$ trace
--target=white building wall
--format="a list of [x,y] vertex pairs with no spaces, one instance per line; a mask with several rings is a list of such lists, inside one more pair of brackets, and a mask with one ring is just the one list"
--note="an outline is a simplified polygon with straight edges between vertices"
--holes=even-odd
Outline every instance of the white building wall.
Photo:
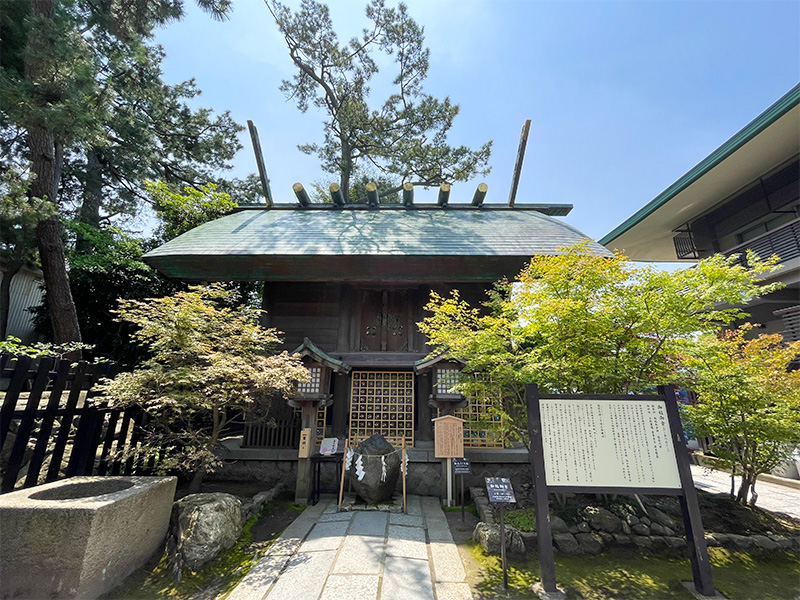
[[39,306],[42,302],[44,294],[42,286],[43,282],[40,271],[23,268],[11,279],[10,294],[10,305],[8,321],[7,334],[19,338],[26,343],[36,342],[31,313],[28,308]]

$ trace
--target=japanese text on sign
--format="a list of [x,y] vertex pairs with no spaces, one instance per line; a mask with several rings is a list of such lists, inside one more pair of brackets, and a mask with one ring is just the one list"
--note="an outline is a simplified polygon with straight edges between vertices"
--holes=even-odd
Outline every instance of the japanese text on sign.
[[471,466],[468,458],[453,458],[452,461],[453,471],[455,475],[471,475]]
[[494,478],[486,477],[485,479],[488,498],[491,503],[509,503],[516,502],[513,488],[511,482],[508,478]]
[[434,441],[435,445],[434,449],[436,458],[446,458],[463,457],[464,453],[463,432],[463,420],[450,415],[434,419]]
[[653,488],[681,488],[675,453],[671,439],[665,404],[661,401],[628,401],[561,399],[541,399],[540,404],[546,483],[550,486],[587,486]]

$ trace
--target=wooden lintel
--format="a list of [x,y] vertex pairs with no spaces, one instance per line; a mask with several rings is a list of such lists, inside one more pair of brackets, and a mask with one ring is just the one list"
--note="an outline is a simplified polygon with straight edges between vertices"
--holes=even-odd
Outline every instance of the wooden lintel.
[[409,182],[405,182],[403,185],[403,204],[408,207],[413,206],[414,202],[414,188],[413,184]]
[[446,207],[448,203],[450,194],[451,186],[447,183],[442,183],[439,190],[438,199],[438,203],[440,207]]
[[477,187],[474,195],[472,201],[472,205],[478,207],[482,206],[486,196],[488,190],[488,186],[484,183],[480,183]]
[[379,207],[379,196],[377,190],[377,186],[375,182],[369,182],[366,184],[366,188],[368,203],[370,207]]
[[311,205],[310,199],[307,193],[302,184],[298,182],[293,185],[293,190],[297,199],[301,206],[305,207]]
[[522,130],[518,151],[512,178],[512,182],[508,202],[508,206],[513,207],[514,205],[520,178],[526,148],[530,129],[531,121],[529,118],[525,123]]
[[267,173],[263,158],[263,155],[257,129],[252,120],[248,120],[247,122],[255,155],[258,170],[263,192],[265,196],[266,204],[268,208],[272,207],[273,201]]
[[345,204],[342,192],[341,193],[340,186],[336,183],[331,183],[329,187],[330,192],[333,203],[336,207],[344,207]]

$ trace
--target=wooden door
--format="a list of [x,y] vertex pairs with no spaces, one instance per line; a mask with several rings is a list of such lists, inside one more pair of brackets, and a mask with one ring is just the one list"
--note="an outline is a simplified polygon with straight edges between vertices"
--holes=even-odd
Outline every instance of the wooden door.
[[399,352],[408,351],[409,290],[361,290],[359,345],[359,352],[378,352],[382,351]]

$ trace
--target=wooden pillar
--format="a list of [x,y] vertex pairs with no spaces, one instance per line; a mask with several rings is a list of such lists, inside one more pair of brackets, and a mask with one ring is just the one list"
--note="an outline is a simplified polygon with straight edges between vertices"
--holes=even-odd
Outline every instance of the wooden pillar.
[[[298,458],[297,477],[296,482],[295,503],[308,504],[311,496],[312,478],[312,466],[310,458]],[[316,423],[316,419],[317,409],[312,402],[305,402],[301,410],[301,428],[312,428],[312,445]]]
[[417,375],[417,415],[418,425],[415,440],[422,442],[431,442],[433,439],[432,410],[428,403],[432,388],[431,376],[430,371]]
[[348,429],[349,394],[350,382],[350,375],[343,372],[334,374],[333,403],[329,410],[332,411],[332,418],[333,422],[332,435],[337,438],[342,438],[349,437],[347,429]]
[[266,312],[261,313],[259,320],[261,327],[266,328],[271,327],[272,320],[271,319],[271,312],[273,305],[271,282],[265,281],[263,283],[261,309]]

